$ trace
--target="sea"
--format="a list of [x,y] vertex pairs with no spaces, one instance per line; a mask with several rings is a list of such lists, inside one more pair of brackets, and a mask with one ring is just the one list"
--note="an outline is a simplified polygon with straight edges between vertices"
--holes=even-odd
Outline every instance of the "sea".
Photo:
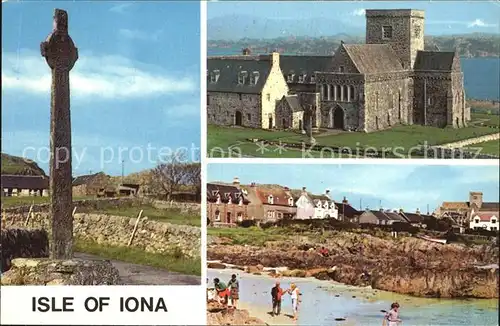
[[[447,326],[498,325],[498,300],[459,300],[418,298],[365,288],[354,287],[332,282],[313,279],[281,278],[281,288],[288,288],[293,281],[303,294],[297,325],[344,326],[352,325],[371,326],[381,326],[384,314],[381,310],[389,310],[392,302],[398,302],[400,306],[400,317],[403,322],[401,326],[411,326],[434,325]],[[209,286],[213,286],[212,279],[216,277],[227,283],[232,273],[238,274],[240,289],[240,301],[260,310],[268,308],[271,312],[271,290],[276,280],[265,276],[258,276],[237,271],[209,269],[207,275],[209,279]],[[286,295],[282,302],[282,314],[292,314],[291,299]]]
[[[500,58],[461,58],[461,64],[464,75],[464,83],[467,97],[469,98],[485,100],[500,100]],[[226,48],[222,49],[218,48],[208,48],[208,56],[223,55],[234,55],[242,53],[240,48]]]

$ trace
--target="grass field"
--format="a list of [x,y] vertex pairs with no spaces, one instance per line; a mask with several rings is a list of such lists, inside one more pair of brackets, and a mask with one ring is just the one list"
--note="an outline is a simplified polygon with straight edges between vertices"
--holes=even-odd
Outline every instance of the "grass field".
[[500,156],[500,141],[498,140],[495,140],[491,141],[475,144],[468,147],[472,150],[476,150],[480,148],[482,154],[490,154]]
[[471,116],[472,119],[471,124],[482,126],[493,126],[500,127],[500,116],[496,114],[476,113],[472,113]]
[[[471,126],[459,129],[429,127],[417,125],[410,126],[397,126],[391,129],[372,133],[345,132],[336,134],[328,133],[320,133],[314,136],[318,145],[333,147],[349,148],[354,156],[359,150],[360,154],[369,147],[373,150],[390,152],[390,149],[398,148],[398,153],[407,153],[413,148],[424,144],[433,145],[439,145],[481,136],[498,132],[498,130],[487,126]],[[309,153],[313,157],[338,157],[338,154],[332,154],[331,150],[323,153],[310,151],[307,154],[299,149],[284,149],[280,146],[268,146],[262,147],[261,143],[255,143],[247,139],[273,140],[277,142],[300,143],[309,139],[305,136],[291,131],[269,131],[257,129],[225,127],[208,125],[208,157],[277,157],[283,158],[288,157],[310,157]],[[482,119],[486,123],[494,124],[498,120],[498,116],[486,115],[474,116],[474,120]]]
[[201,275],[201,259],[184,259],[180,253],[160,254],[149,253],[139,249],[129,247],[109,246],[88,241],[75,240],[74,251],[95,255],[103,258],[122,261],[141,265],[145,265],[165,269],[169,271],[181,273],[187,275]]
[[[29,196],[11,197],[6,197],[2,196],[1,199],[1,203],[3,208],[13,207],[18,206],[22,206],[34,204],[42,204],[49,203],[50,199],[50,197],[43,197],[39,196],[33,197]],[[95,197],[74,197],[73,200],[95,199]]]
[[93,213],[104,214],[119,216],[133,217],[137,217],[140,211],[140,210],[144,210],[142,216],[152,220],[156,220],[169,223],[176,224],[197,226],[201,226],[201,212],[197,215],[191,215],[183,213],[180,209],[168,208],[170,209],[157,209],[147,205],[140,205],[142,206],[126,207],[104,209],[93,211]]

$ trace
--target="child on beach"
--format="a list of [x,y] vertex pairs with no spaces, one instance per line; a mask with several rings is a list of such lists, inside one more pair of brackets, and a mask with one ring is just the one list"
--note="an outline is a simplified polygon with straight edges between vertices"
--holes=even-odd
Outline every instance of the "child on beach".
[[280,286],[280,282],[276,280],[276,283],[274,287],[273,287],[271,291],[272,299],[272,315],[279,315],[281,311],[281,306],[282,296],[287,292],[284,292],[282,288]]
[[228,283],[228,287],[230,291],[230,294],[231,304],[234,309],[237,309],[237,304],[239,297],[239,283],[237,279],[235,274],[233,274],[230,281]]
[[219,302],[220,302],[222,298],[222,304],[226,307],[227,307],[228,301],[229,291],[226,285],[217,278],[214,278],[214,287],[217,293],[219,298]]
[[301,294],[299,290],[295,284],[293,283],[292,282],[290,289],[287,291],[290,293],[292,301],[293,317],[294,315],[293,319],[295,322],[298,318],[298,315],[299,305],[301,301],[300,298]]
[[386,313],[384,319],[384,325],[391,326],[399,326],[402,322],[402,321],[399,317],[399,304],[396,302],[391,304],[391,310]]

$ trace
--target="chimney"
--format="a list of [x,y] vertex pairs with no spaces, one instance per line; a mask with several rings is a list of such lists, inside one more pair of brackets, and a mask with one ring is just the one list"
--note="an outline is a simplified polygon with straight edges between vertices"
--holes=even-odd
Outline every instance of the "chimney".
[[239,186],[240,184],[239,178],[238,177],[234,177],[233,180],[233,185],[235,186]]
[[420,211],[418,207],[416,210],[416,214],[420,214]]
[[330,190],[328,189],[325,190],[325,195],[330,198]]
[[255,182],[252,182],[250,186],[253,187],[257,186],[256,185]]
[[342,202],[342,204],[343,204],[347,205],[348,203],[348,201],[344,195]]
[[384,212],[384,209],[383,208],[379,208],[380,213],[381,212]]
[[251,54],[251,50],[249,48],[245,48],[242,50],[242,54],[245,56],[249,55]]
[[399,213],[404,213],[404,211],[401,207],[399,210]]

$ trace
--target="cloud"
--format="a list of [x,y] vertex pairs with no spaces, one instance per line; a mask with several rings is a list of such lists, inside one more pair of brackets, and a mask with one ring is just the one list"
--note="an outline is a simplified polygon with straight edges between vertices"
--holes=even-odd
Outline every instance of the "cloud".
[[357,9],[351,12],[351,15],[354,16],[364,16],[366,11],[365,9],[361,8],[359,9]]
[[481,19],[477,19],[472,22],[471,21],[468,25],[469,28],[476,27],[494,27],[498,25],[494,24],[490,24],[486,23],[482,20]]
[[[122,99],[141,98],[156,95],[175,94],[195,91],[198,87],[197,83],[192,78],[180,74],[164,72],[159,66],[148,65],[116,55],[103,55],[97,56],[90,53],[81,53],[80,58],[71,72],[71,87],[72,95],[81,99]],[[51,76],[50,71],[44,59],[36,52],[22,49],[18,54],[6,52],[2,56],[2,91],[9,90],[42,95],[50,93],[51,83]]]
[[109,11],[116,13],[122,14],[126,12],[128,8],[129,8],[134,4],[130,3],[123,3],[121,4],[115,5],[110,8]]
[[169,118],[180,118],[197,117],[197,119],[200,115],[200,107],[199,103],[190,103],[186,104],[183,104],[170,106],[166,108],[166,113]]
[[162,33],[161,29],[153,33],[147,33],[143,31],[139,30],[121,29],[118,32],[120,36],[126,38],[134,40],[151,41],[158,41],[159,37]]

